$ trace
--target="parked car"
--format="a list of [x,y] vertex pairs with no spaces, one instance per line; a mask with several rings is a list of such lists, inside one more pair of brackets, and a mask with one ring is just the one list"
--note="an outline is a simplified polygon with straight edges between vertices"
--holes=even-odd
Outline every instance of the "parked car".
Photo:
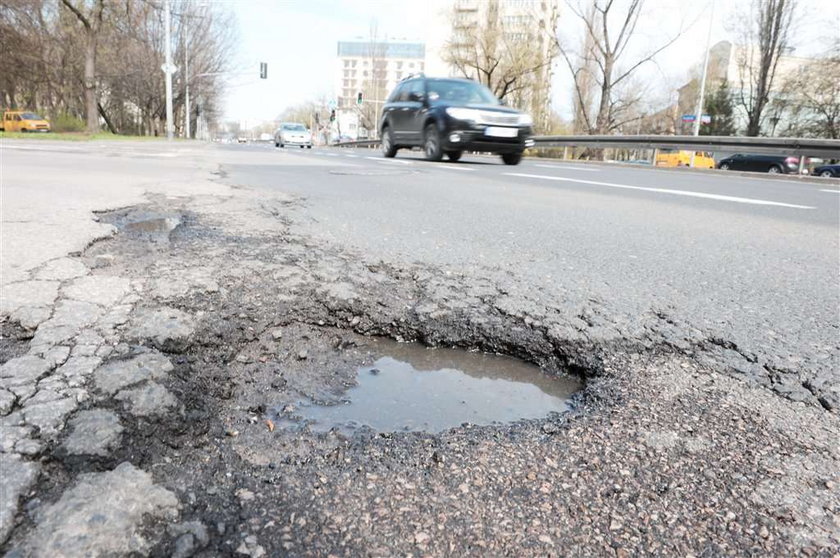
[[840,164],[830,164],[816,167],[813,169],[812,173],[814,176],[827,177],[840,177]]
[[383,156],[394,157],[400,148],[423,147],[427,160],[440,161],[444,154],[452,161],[458,161],[466,150],[497,153],[501,156],[505,164],[514,165],[519,163],[526,148],[533,146],[531,116],[518,110],[504,106],[483,84],[467,79],[443,78],[427,78],[423,74],[409,77],[400,82],[388,98],[384,106],[379,124]]
[[287,145],[298,145],[302,148],[312,148],[312,136],[310,131],[303,124],[288,122],[286,123],[281,123],[274,136],[275,147],[283,147]]
[[722,170],[736,170],[775,173],[799,173],[799,158],[781,155],[745,154],[735,154],[731,156],[723,159],[718,164],[718,168]]
[[[691,166],[692,152],[690,151],[670,149],[661,149],[657,155],[655,165],[662,167],[686,167]],[[707,152],[698,151],[694,153],[694,168],[706,168],[711,169],[715,168],[715,162],[712,154]]]
[[0,123],[0,130],[8,132],[50,132],[50,125],[48,121],[35,113],[26,111],[4,111],[2,119]]

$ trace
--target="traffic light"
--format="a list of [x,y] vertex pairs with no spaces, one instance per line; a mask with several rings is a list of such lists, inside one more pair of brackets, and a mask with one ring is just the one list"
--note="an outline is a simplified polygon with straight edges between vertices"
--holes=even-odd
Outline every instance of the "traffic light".
[[336,118],[336,113],[335,109],[332,109],[330,113],[330,122],[334,122]]
[[362,92],[358,92],[357,97],[357,105],[361,105],[363,102],[363,94]]
[[261,61],[260,66],[260,78],[263,79],[267,79],[267,63]]

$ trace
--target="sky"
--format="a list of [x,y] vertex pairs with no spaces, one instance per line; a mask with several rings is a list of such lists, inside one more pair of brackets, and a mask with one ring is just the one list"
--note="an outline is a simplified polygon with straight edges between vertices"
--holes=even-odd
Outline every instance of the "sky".
[[[448,34],[441,22],[451,0],[425,0],[421,3],[404,0],[219,0],[236,15],[239,37],[235,76],[228,79],[226,119],[244,122],[246,126],[273,119],[287,107],[322,97],[332,98],[337,41],[369,37],[372,24],[376,26],[379,36],[429,42]],[[632,48],[642,51],[670,36],[679,35],[677,40],[657,57],[656,62],[641,69],[639,79],[649,84],[647,94],[653,99],[667,99],[675,86],[683,84],[690,65],[702,62],[711,13],[712,26],[711,43],[733,38],[734,28],[741,22],[736,13],[747,6],[750,0],[714,0],[715,9],[711,9],[713,0],[647,0]],[[806,55],[820,50],[826,37],[840,32],[840,0],[799,0],[795,21],[797,54]],[[567,117],[571,106],[571,81],[567,72],[557,65],[552,84],[552,105]],[[558,33],[565,37],[573,37],[580,29],[562,0]],[[259,79],[259,62],[268,63],[268,80]]]

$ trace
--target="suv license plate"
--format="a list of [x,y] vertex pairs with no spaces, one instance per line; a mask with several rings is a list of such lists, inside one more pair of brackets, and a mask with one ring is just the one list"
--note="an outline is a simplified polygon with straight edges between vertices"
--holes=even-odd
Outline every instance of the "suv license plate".
[[495,137],[513,138],[518,136],[519,129],[515,128],[495,127],[487,127],[485,131],[485,135]]

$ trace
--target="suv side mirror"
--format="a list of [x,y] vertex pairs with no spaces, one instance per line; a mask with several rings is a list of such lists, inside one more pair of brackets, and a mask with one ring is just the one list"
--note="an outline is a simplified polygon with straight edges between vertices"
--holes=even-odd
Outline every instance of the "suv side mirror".
[[425,98],[425,95],[421,93],[414,92],[410,92],[409,95],[409,101],[418,102],[424,102]]
[[507,106],[508,104],[506,100],[504,99],[500,99],[499,102],[500,105],[503,106]]

